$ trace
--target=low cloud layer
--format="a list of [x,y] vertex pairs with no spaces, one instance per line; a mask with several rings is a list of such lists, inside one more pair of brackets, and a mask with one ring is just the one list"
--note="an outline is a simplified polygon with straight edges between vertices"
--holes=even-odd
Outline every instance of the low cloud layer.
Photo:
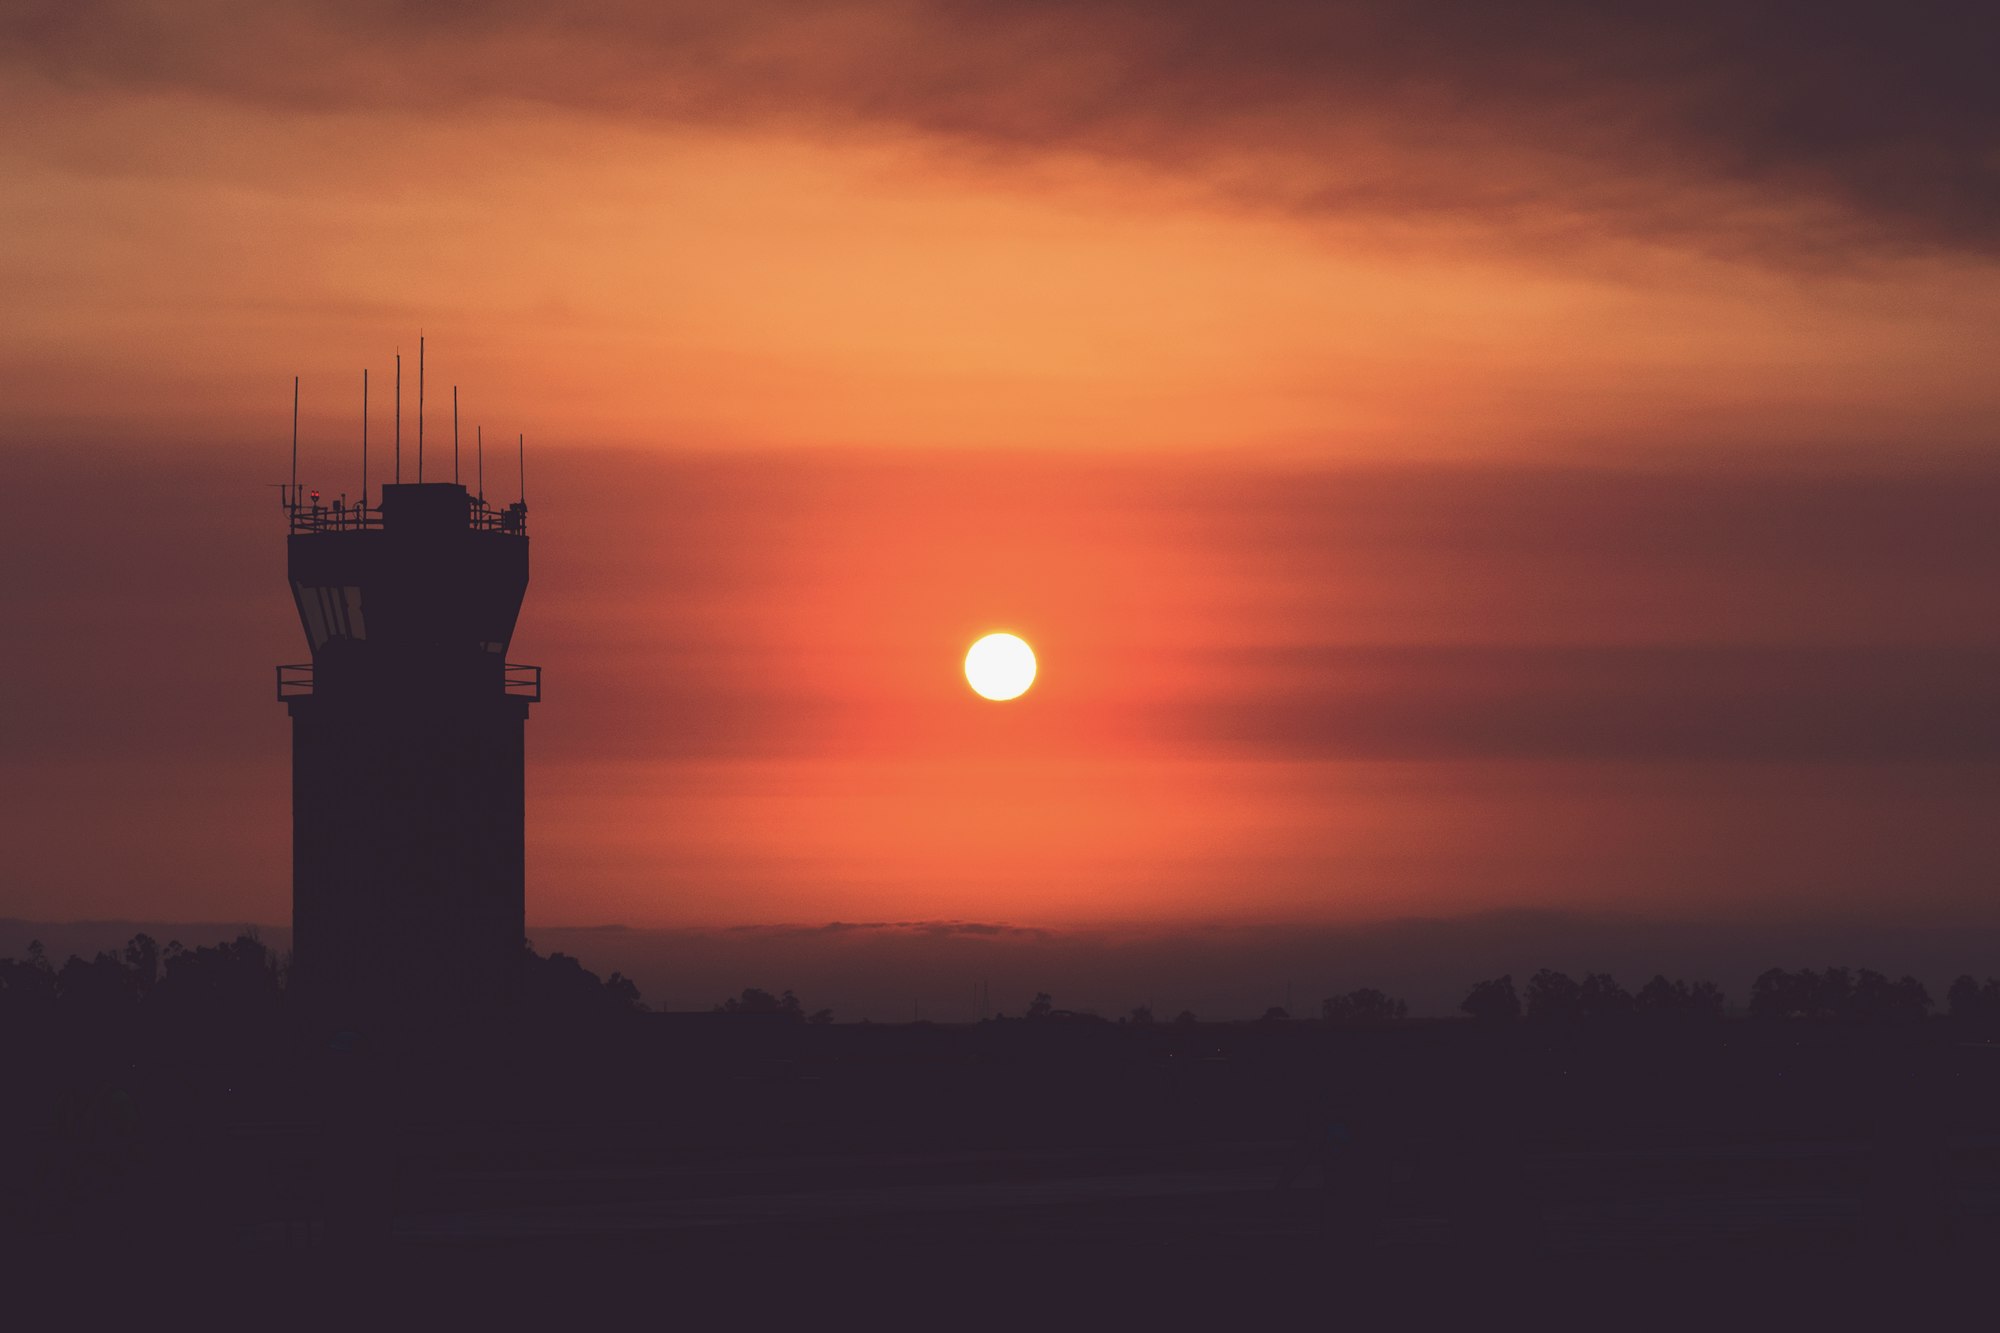
[[728,928],[732,934],[771,940],[852,935],[886,937],[907,936],[934,939],[957,937],[1036,940],[1050,938],[1050,932],[1039,928],[987,922],[949,921],[858,922],[834,921],[819,925],[750,925]]

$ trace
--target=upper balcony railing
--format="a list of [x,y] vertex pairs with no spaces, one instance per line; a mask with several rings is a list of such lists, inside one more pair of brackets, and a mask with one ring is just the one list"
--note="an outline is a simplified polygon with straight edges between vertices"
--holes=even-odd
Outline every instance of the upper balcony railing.
[[[289,516],[289,531],[295,534],[379,530],[384,526],[381,510],[357,502],[350,504],[341,499],[322,501],[318,492],[309,492],[308,497],[294,500],[288,498],[284,506]],[[526,507],[517,503],[497,508],[474,496],[468,508],[467,529],[525,535],[527,531]]]

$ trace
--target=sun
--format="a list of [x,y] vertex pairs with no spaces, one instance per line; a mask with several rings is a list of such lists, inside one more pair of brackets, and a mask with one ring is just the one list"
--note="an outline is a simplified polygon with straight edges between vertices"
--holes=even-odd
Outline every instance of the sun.
[[1026,641],[1012,633],[993,633],[980,638],[968,651],[964,664],[965,676],[972,689],[984,698],[995,701],[1013,700],[1023,694],[1035,679],[1037,668],[1034,652]]

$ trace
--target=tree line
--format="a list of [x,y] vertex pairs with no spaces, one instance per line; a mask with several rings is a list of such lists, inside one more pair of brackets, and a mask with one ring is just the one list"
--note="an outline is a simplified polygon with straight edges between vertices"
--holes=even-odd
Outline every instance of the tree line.
[[[1523,992],[1517,991],[1511,975],[1477,982],[1459,1006],[1462,1012],[1478,1020],[1607,1020],[1630,1014],[1665,1014],[1714,1019],[1723,1017],[1728,1007],[1722,990],[1710,981],[1686,982],[1657,975],[1635,994],[1626,991],[1607,973],[1587,973],[1581,981],[1545,968],[1531,977]],[[1909,974],[1893,980],[1875,970],[1831,967],[1822,970],[1769,968],[1754,980],[1744,1013],[1752,1019],[1860,1023],[1919,1023],[1930,1016],[1935,1006],[1927,987]],[[1947,991],[1947,1016],[1957,1024],[1982,1030],[2000,1029],[2000,979],[1961,975]]]
[[[282,1010],[290,963],[251,931],[230,941],[191,948],[138,933],[121,949],[54,964],[39,941],[30,943],[23,958],[0,958],[0,1019],[31,1022],[40,1019],[101,1023],[141,1014],[232,1023]],[[1580,978],[1542,968],[1517,989],[1512,973],[1474,983],[1458,1008],[1472,1020],[1603,1022],[1638,1016],[1718,1021],[1730,1011],[1725,995],[1715,983],[1655,977],[1632,993],[1607,973],[1589,971]],[[1878,1024],[1915,1023],[1930,1018],[1935,1006],[1927,987],[1910,975],[1894,979],[1871,969],[1829,967],[1822,970],[1770,968],[1755,979],[1743,1012],[1752,1019]],[[526,1013],[577,1017],[639,1012],[646,1008],[636,983],[616,972],[603,979],[566,954],[539,955],[524,942],[520,995]],[[2000,1034],[2000,978],[1961,975],[1946,992],[1946,1014],[1955,1024],[1984,1033]],[[1408,1004],[1375,988],[1361,988],[1323,999],[1318,1020],[1332,1026],[1375,1026],[1408,1018]],[[712,1007],[715,1013],[775,1016],[820,1025],[834,1021],[831,1009],[809,1010],[795,994],[750,987]],[[1049,993],[1041,992],[1021,1016],[1032,1022],[1105,1022],[1096,1015],[1057,1009]],[[1141,1004],[1120,1022],[1145,1028],[1156,1022],[1151,1006]],[[1266,1022],[1292,1019],[1289,1011],[1274,1006],[1262,1015]],[[1197,1015],[1183,1009],[1173,1023],[1192,1026]]]
[[824,1007],[807,1014],[803,1004],[790,988],[776,996],[765,990],[754,987],[746,987],[739,996],[730,997],[712,1007],[711,1012],[724,1014],[769,1015],[820,1025],[833,1023],[833,1011]]
[[[58,968],[39,941],[30,942],[23,958],[0,958],[0,1020],[31,1024],[41,1021],[97,1025],[147,1018],[235,1024],[284,1014],[290,958],[269,948],[253,930],[220,944],[190,948],[175,940],[162,947],[149,934],[137,934],[119,951],[100,951],[88,960],[74,954]],[[638,986],[617,972],[603,979],[566,954],[539,955],[524,941],[518,993],[525,1014],[570,1018],[637,1012],[645,1009]]]
[[[1474,983],[1458,1008],[1463,1015],[1481,1021],[1608,1021],[1630,1016],[1669,1017],[1684,1020],[1722,1020],[1729,1012],[1727,997],[1716,983],[1655,976],[1636,992],[1627,991],[1610,973],[1591,972],[1578,979],[1554,969],[1541,969],[1519,988],[1511,974]],[[1909,975],[1894,979],[1874,970],[1830,967],[1823,970],[1770,968],[1755,979],[1744,1013],[1752,1019],[1869,1023],[1907,1023],[1927,1019],[1935,1006],[1925,985]],[[1331,1026],[1374,1026],[1399,1022],[1410,1016],[1407,1003],[1375,988],[1361,988],[1322,1000],[1318,1020]],[[1977,979],[1962,974],[1947,991],[1947,1017],[1957,1025],[2000,1035],[2000,978]],[[1106,1021],[1094,1015],[1056,1009],[1048,992],[1037,994],[1022,1017],[1036,1021]],[[1157,1022],[1151,1006],[1141,1005],[1120,1023],[1143,1027]],[[1265,1009],[1260,1022],[1290,1021],[1294,1016],[1282,1006]],[[1173,1022],[1184,1027],[1198,1022],[1195,1013],[1183,1010]]]

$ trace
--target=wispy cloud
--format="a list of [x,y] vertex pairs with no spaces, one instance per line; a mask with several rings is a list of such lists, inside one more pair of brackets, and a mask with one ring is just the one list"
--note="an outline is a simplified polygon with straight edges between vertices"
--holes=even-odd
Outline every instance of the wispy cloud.
[[1415,221],[1546,243],[1616,235],[1751,255],[1784,264],[1877,248],[1993,254],[2000,245],[2000,178],[1990,148],[2000,123],[2000,95],[1985,66],[1997,32],[1992,6],[1971,2],[1899,7],[1843,0],[1710,1],[1651,8],[1534,0],[1498,6],[1473,0],[1254,0],[1223,6],[1184,0],[843,0],[809,4],[706,0],[551,7],[528,3],[196,5],[145,0],[66,0],[11,7],[1,34],[11,62],[58,84],[104,91],[186,90],[296,111],[360,107],[430,112],[531,102],[622,118],[780,125],[834,137],[872,126],[920,133],[981,156],[1087,155],[1181,176],[1246,203],[1310,216]]
[[918,921],[833,922],[816,925],[781,924],[744,925],[727,928],[734,934],[747,934],[775,938],[842,936],[870,936],[969,937],[997,939],[1047,939],[1050,933],[1040,928],[988,922]]

